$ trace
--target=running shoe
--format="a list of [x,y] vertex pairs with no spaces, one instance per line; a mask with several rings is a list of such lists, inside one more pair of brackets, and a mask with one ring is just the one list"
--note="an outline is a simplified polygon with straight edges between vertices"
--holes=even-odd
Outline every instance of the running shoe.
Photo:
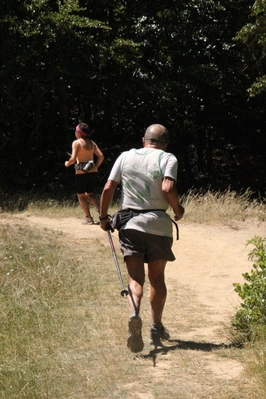
[[91,217],[92,218],[86,217],[84,221],[83,220],[82,224],[94,225],[94,219]]
[[127,341],[127,346],[130,350],[132,352],[136,353],[142,351],[144,347],[144,343],[142,339],[141,329],[142,327],[142,321],[140,317],[138,316],[133,316],[129,319],[128,326],[129,333]]
[[169,340],[170,336],[168,329],[164,327],[162,323],[152,323],[151,329],[150,332],[150,344],[157,346],[161,345],[161,341],[168,340]]

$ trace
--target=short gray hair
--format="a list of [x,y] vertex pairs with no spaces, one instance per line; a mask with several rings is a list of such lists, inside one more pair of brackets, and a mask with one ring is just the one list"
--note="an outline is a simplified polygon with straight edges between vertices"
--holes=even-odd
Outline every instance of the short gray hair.
[[165,144],[169,142],[169,133],[167,129],[162,125],[158,124],[155,124],[151,125],[146,129],[144,137],[145,141],[148,141],[152,143],[160,143]]

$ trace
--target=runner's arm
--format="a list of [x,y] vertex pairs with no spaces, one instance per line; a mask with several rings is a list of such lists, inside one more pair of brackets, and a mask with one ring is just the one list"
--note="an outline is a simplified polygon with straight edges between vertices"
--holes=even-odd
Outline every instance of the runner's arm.
[[102,163],[104,160],[104,156],[102,152],[99,147],[98,147],[96,143],[93,142],[94,146],[94,153],[97,157],[97,160],[95,164],[95,165],[98,169],[99,167]]
[[105,219],[106,216],[108,216],[108,210],[112,201],[114,193],[117,187],[118,184],[119,183],[113,180],[108,180],[105,185],[103,191],[101,195],[100,204],[100,225],[103,230],[106,230],[106,227],[107,223],[110,223],[110,219],[108,218]]
[[162,184],[162,190],[167,201],[174,211],[176,220],[180,220],[183,216],[185,211],[182,205],[180,205],[179,201],[179,197],[177,191],[176,185],[176,181],[172,178],[168,177],[164,177]]
[[79,144],[77,140],[75,140],[72,144],[72,152],[71,156],[69,160],[65,162],[65,166],[68,167],[73,164],[75,163],[77,155],[78,147]]

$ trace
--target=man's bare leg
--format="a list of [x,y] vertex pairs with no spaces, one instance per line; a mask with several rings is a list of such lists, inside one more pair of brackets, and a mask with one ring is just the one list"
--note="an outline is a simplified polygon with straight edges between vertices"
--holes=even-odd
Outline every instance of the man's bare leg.
[[160,323],[162,319],[162,315],[167,295],[167,289],[165,283],[165,268],[167,261],[163,260],[157,260],[148,264],[148,277],[151,285],[150,288],[150,295],[151,313],[152,323]]
[[142,337],[141,331],[142,327],[142,322],[139,316],[141,301],[143,294],[143,288],[145,277],[144,264],[143,260],[137,257],[129,256],[125,258],[128,271],[129,279],[128,289],[129,293],[128,297],[129,309],[128,334],[127,345],[129,349],[133,352],[139,352],[143,350],[144,344]]
[[139,314],[141,301],[143,294],[143,287],[145,279],[144,263],[142,259],[138,257],[128,256],[125,259],[127,267],[128,273],[128,279],[129,293],[128,297],[129,305],[129,314],[131,315],[134,313]]
[[165,268],[167,261],[163,260],[157,260],[159,261],[150,262],[148,265],[148,276],[151,284],[150,291],[151,316],[152,320],[151,331],[151,343],[156,346],[161,345],[161,340],[167,340],[171,337],[168,331],[162,324],[162,316],[166,300],[167,294],[167,290],[165,282]]

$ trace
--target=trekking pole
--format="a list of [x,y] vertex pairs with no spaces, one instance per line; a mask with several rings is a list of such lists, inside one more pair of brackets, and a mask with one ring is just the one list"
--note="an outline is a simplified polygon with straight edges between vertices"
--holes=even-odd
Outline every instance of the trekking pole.
[[109,224],[107,226],[107,232],[111,249],[118,275],[122,290],[121,291],[121,296],[125,297],[128,295],[128,291],[124,286],[120,268],[117,258],[114,245],[111,234],[111,231],[115,231],[111,228],[113,227]]

